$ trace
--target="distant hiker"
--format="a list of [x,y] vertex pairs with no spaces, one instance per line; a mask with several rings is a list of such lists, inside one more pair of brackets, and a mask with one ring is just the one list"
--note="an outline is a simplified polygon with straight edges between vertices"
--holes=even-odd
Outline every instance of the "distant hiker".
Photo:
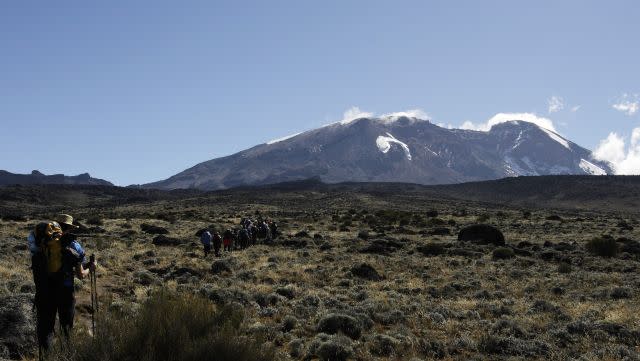
[[270,243],[271,239],[271,233],[268,224],[264,220],[260,225],[260,234],[263,239],[264,237],[264,243]]
[[203,245],[204,249],[204,254],[205,258],[207,257],[210,252],[211,248],[212,236],[209,230],[204,230],[200,236],[200,240]]
[[224,231],[223,238],[224,251],[228,252],[232,252],[233,240],[233,235],[232,230],[228,229]]
[[276,222],[274,221],[270,223],[270,227],[272,235],[272,239],[276,239],[278,234],[277,232],[278,226]]
[[73,225],[73,216],[62,214],[57,217],[57,221],[40,223],[36,227],[28,236],[28,240],[32,258],[32,269],[36,291],[35,297],[36,317],[36,330],[38,343],[40,351],[46,351],[50,349],[52,342],[55,328],[56,314],[58,315],[60,327],[64,336],[68,339],[73,326],[75,310],[74,275],[81,280],[96,268],[94,263],[83,264],[85,260],[85,252],[75,236],[71,231],[79,227]]
[[247,247],[249,243],[249,235],[247,229],[243,228],[238,232],[238,237],[240,245],[240,246],[242,249],[247,248]]
[[258,228],[253,224],[251,224],[250,228],[249,226],[249,231],[252,245],[256,245],[258,236]]
[[216,257],[220,257],[220,251],[222,244],[222,239],[220,235],[217,231],[214,231],[212,238],[213,246],[214,248],[214,252]]

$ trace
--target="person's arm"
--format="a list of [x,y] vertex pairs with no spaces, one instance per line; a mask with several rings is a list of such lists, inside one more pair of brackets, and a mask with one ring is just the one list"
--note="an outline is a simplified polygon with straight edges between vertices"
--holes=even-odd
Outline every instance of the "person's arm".
[[78,263],[75,268],[76,270],[76,274],[77,278],[81,280],[86,276],[89,274],[90,270],[88,267],[86,270],[82,264],[83,263]]
[[83,278],[87,276],[90,272],[95,271],[96,267],[96,263],[94,260],[93,262],[89,262],[84,265],[82,263],[78,263],[75,268],[77,278],[82,280]]

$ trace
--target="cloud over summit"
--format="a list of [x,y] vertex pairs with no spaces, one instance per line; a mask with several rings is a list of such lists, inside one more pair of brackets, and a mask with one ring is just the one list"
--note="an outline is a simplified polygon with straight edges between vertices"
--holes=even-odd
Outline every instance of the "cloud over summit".
[[494,125],[510,121],[518,120],[532,123],[549,130],[556,132],[556,130],[552,120],[547,118],[538,116],[533,113],[498,113],[484,123],[474,123],[470,121],[465,121],[460,127],[460,129],[483,131],[489,131]]

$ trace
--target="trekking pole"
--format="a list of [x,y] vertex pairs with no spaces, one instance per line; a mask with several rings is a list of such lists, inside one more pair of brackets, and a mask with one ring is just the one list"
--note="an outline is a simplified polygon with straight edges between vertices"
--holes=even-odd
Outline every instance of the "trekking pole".
[[[98,309],[97,291],[96,280],[95,270],[90,268],[90,274],[91,294],[92,314],[91,312],[92,324],[92,334],[95,338],[95,315]],[[90,257],[90,263],[93,264],[95,263],[95,255],[92,254]]]

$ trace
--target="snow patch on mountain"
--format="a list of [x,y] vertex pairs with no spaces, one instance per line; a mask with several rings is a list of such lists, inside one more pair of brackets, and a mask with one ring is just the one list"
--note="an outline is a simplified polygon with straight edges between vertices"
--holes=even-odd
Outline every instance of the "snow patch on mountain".
[[387,136],[378,136],[376,140],[376,144],[378,148],[381,152],[386,154],[391,148],[391,143],[399,144],[403,149],[408,160],[412,160],[412,157],[408,145],[396,139],[394,136],[387,132]]
[[581,159],[579,165],[580,168],[586,172],[593,175],[607,175],[606,171],[594,164],[584,159]]
[[266,142],[267,145],[270,145],[287,140],[296,136],[302,134],[302,132],[298,132],[300,133],[297,133],[283,137]]
[[543,127],[538,127],[547,134],[550,138],[559,143],[566,148],[570,150],[571,150],[570,146],[567,140],[566,140],[556,133]]

